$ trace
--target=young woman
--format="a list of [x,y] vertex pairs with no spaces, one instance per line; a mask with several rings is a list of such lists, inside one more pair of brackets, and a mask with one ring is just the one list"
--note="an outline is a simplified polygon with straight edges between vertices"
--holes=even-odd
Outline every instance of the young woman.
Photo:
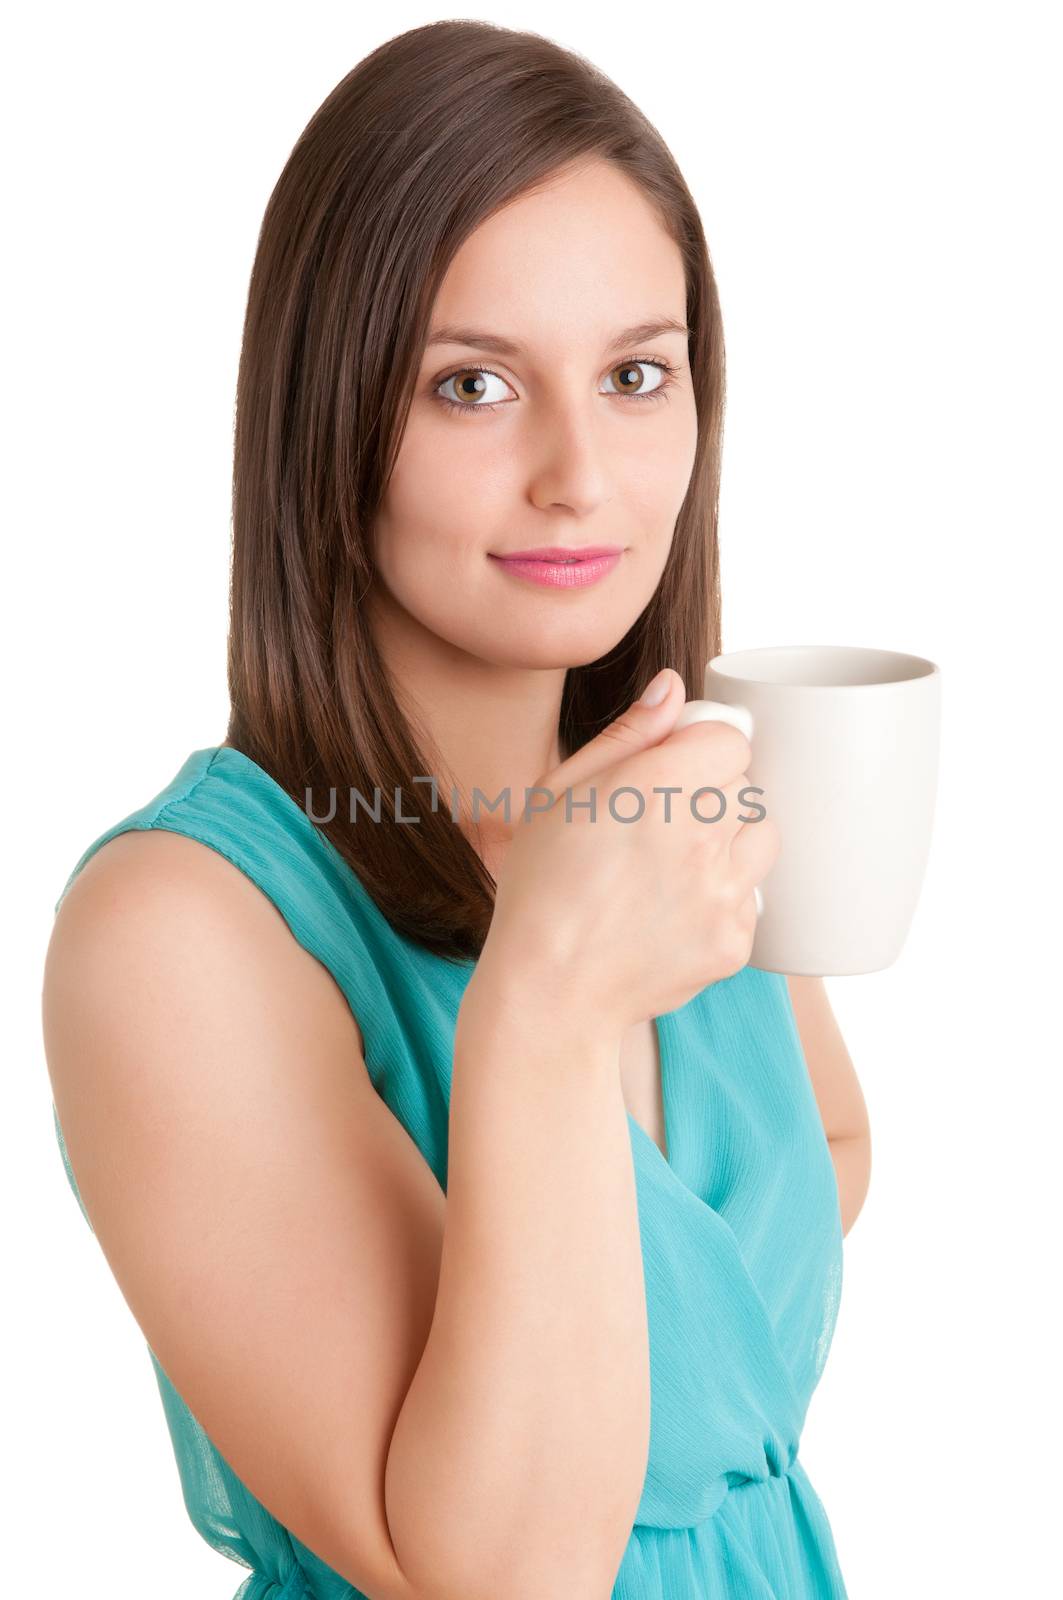
[[[656,131],[611,82],[543,37],[449,20],[389,40],[336,87],[296,143],[266,210],[251,282],[238,387],[227,740],[192,753],[160,792],[88,845],[60,897],[44,979],[44,1028],[58,1134],[72,1187],[149,1346],[193,1523],[213,1546],[250,1567],[240,1600],[367,1596],[372,1600],[685,1600],[710,1596],[845,1596],[830,1525],[797,1455],[805,1412],[826,1360],[839,1306],[843,1232],[866,1188],[866,1112],[821,989],[804,980],[799,1034],[786,978],[749,966],[757,888],[780,848],[770,815],[754,825],[740,796],[752,752],[740,731],[720,723],[674,726],[720,643],[717,525],[725,353],[716,285],[694,201]],[[726,813],[710,828],[687,799],[706,784],[723,791]]]

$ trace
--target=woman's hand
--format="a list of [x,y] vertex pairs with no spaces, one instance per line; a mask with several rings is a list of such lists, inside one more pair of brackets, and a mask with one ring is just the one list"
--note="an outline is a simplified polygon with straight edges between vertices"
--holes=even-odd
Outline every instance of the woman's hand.
[[[748,807],[737,797],[748,781],[751,746],[741,731],[723,722],[700,722],[672,732],[685,700],[682,679],[669,669],[668,693],[657,707],[636,703],[574,755],[538,780],[555,797],[549,808],[520,818],[503,862],[491,925],[479,965],[532,973],[547,1006],[591,1007],[616,1030],[677,1008],[707,985],[736,972],[747,963],[756,926],[755,887],[770,872],[779,852],[778,830],[770,817],[743,824]],[[725,807],[717,794],[701,794],[692,809],[691,797],[708,786],[723,792]],[[614,816],[609,796],[621,787],[633,790],[616,796]]]

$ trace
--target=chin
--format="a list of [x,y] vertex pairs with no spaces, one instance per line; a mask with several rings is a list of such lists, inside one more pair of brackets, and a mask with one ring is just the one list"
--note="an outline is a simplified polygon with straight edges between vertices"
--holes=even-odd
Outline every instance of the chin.
[[537,670],[565,670],[592,664],[608,654],[625,635],[635,619],[631,618],[618,626],[606,628],[599,625],[574,630],[569,619],[555,628],[523,631],[512,629],[494,650],[490,646],[474,652],[499,665]]

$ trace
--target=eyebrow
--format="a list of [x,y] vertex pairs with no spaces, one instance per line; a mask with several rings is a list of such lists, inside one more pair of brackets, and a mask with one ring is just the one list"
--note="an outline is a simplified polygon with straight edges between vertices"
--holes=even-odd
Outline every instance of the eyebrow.
[[[506,356],[521,356],[524,352],[518,344],[502,336],[464,326],[444,325],[434,330],[429,336],[426,347],[438,344],[457,344],[475,346]],[[605,348],[610,352],[654,338],[663,333],[679,333],[689,336],[692,330],[683,323],[668,317],[658,317],[620,331]]]

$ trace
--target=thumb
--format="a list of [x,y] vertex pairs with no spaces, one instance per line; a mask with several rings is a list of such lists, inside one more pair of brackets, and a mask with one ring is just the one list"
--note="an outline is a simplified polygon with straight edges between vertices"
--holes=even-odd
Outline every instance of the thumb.
[[653,678],[641,697],[570,757],[539,779],[539,786],[549,789],[556,798],[568,787],[578,787],[616,763],[625,756],[656,744],[670,733],[685,702],[685,687],[682,677],[673,669],[665,668]]

